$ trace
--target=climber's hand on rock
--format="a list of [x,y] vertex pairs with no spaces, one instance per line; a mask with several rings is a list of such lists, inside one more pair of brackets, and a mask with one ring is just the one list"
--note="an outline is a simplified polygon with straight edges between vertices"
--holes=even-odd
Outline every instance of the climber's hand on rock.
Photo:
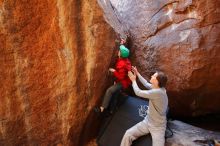
[[125,39],[121,39],[120,42],[121,46],[122,45],[126,43],[126,40]]
[[111,68],[109,68],[110,73],[111,72],[115,72],[115,69]]

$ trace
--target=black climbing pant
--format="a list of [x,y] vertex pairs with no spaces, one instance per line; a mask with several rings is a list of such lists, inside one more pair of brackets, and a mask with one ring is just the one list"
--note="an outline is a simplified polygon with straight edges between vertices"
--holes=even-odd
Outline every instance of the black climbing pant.
[[119,83],[117,83],[113,85],[108,88],[105,93],[102,104],[102,107],[106,108],[104,109],[108,108],[109,103],[113,95],[114,94],[122,89],[122,85]]

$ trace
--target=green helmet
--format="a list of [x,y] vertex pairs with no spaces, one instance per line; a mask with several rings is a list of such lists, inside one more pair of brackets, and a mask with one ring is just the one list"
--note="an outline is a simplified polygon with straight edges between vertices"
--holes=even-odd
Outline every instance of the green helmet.
[[120,54],[122,58],[127,58],[129,55],[129,51],[124,45],[120,45]]

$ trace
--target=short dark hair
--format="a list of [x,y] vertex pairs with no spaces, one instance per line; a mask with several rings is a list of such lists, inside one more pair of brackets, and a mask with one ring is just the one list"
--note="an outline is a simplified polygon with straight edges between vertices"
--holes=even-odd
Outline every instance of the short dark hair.
[[160,71],[156,71],[157,73],[157,77],[156,78],[158,81],[158,85],[160,88],[165,87],[168,79],[167,78],[166,74],[164,72]]

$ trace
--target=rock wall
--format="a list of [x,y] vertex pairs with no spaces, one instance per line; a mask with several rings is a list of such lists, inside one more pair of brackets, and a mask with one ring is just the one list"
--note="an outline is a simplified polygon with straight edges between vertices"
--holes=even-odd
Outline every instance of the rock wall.
[[[187,124],[180,121],[175,120],[173,121],[169,121],[168,124],[173,133],[173,136],[166,139],[166,143],[165,146],[186,146],[184,145],[190,146],[194,146],[209,145],[213,145],[218,146],[218,141],[220,138],[220,134],[219,132],[211,131],[203,129]],[[168,131],[167,132],[168,134]]]
[[[150,77],[150,74],[156,69],[162,70],[167,73],[169,80],[167,88],[168,90],[170,104],[170,108],[173,115],[178,116],[193,116],[211,113],[220,113],[220,102],[219,98],[220,92],[220,0],[141,0],[137,1],[129,0],[111,0],[111,4],[108,4],[114,13],[116,13],[116,19],[105,10],[105,17],[113,28],[118,32],[127,32],[133,43],[132,48],[132,58],[133,63],[145,77]],[[119,27],[123,29],[123,31],[119,31]]]
[[74,145],[72,146],[82,145],[80,139],[84,126],[87,121],[92,108],[103,93],[106,86],[106,71],[112,56],[114,44],[114,32],[110,26],[104,21],[102,12],[95,0],[90,1],[86,0],[70,0],[66,1],[62,0],[46,0],[42,1],[36,0],[26,1],[12,0],[0,0],[0,94],[0,145],[5,145],[9,146],[14,145]]

